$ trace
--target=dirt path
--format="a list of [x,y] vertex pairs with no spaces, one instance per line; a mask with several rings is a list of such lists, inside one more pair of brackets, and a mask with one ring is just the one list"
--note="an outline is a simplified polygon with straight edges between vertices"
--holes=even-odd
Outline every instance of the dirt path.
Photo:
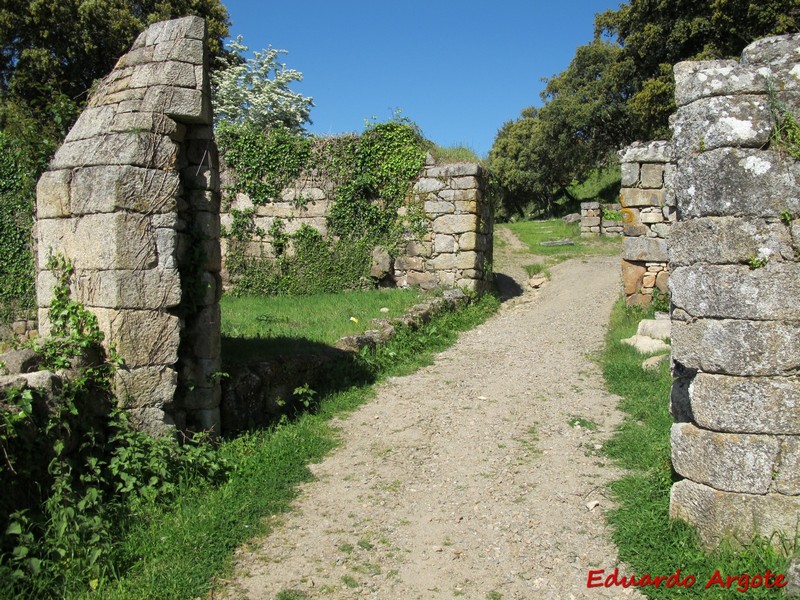
[[[305,593],[285,598],[476,599],[557,599],[641,597],[632,590],[585,588],[589,568],[614,569],[616,552],[603,516],[610,503],[604,485],[618,475],[597,452],[620,419],[615,398],[604,391],[599,370],[588,355],[601,349],[610,309],[619,292],[617,258],[595,257],[563,263],[550,269],[554,279],[538,292],[526,291],[485,324],[463,335],[454,347],[438,356],[434,364],[409,376],[393,379],[381,385],[376,399],[340,423],[343,446],[312,469],[318,480],[304,487],[293,511],[273,534],[240,551],[236,574],[225,592],[228,598],[272,599],[287,589]],[[514,261],[511,245],[495,259],[501,269]],[[597,423],[596,430],[572,425],[576,417]],[[521,278],[516,264],[508,272]]]

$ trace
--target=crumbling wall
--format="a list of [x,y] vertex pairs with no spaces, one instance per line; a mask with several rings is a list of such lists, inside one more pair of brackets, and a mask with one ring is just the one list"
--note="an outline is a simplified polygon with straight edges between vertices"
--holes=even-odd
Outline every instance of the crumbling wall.
[[602,203],[594,201],[580,203],[580,232],[582,237],[588,237],[601,235],[618,236],[622,235],[623,229],[623,223],[618,218],[609,218],[610,215],[618,216],[622,205],[615,203]]
[[676,420],[671,433],[673,466],[683,479],[672,486],[670,514],[694,524],[706,545],[714,545],[729,535],[745,541],[753,535],[769,536],[778,531],[794,540],[800,516],[800,242],[800,163],[788,155],[774,136],[775,124],[782,122],[783,108],[797,116],[800,105],[800,35],[763,39],[745,48],[741,61],[685,62],[675,66],[677,112],[673,119],[674,145],[677,167],[674,187],[680,219],[671,229],[669,245],[673,310],[672,347],[675,375],[679,376],[672,389],[672,409]]
[[214,375],[220,364],[220,311],[219,186],[207,70],[208,58],[205,22],[196,16],[154,24],[141,34],[98,88],[39,181],[37,192],[37,293],[40,329],[46,335],[50,328],[47,318],[55,278],[48,265],[49,254],[63,254],[74,265],[73,296],[96,314],[108,346],[113,344],[127,365],[116,374],[116,392],[140,428],[157,434],[173,427],[218,430],[220,390]]
[[[458,287],[482,292],[491,286],[493,216],[486,190],[488,175],[480,165],[468,163],[436,165],[430,157],[414,185],[409,200],[422,208],[426,221],[423,225],[424,233],[420,236],[408,235],[402,252],[396,258],[376,252],[376,268],[373,275],[380,280],[386,273],[397,287],[418,287],[424,289]],[[245,248],[245,255],[255,258],[274,259],[275,255],[269,236],[263,237],[257,231],[268,232],[277,219],[281,220],[286,234],[296,233],[302,225],[308,225],[327,237],[327,218],[334,200],[335,191],[332,181],[306,173],[281,192],[280,198],[258,205],[244,193],[235,193],[229,208],[222,213],[222,225],[229,228],[233,222],[233,211],[253,211],[254,233]],[[227,243],[223,238],[223,275]],[[226,180],[235,175],[224,173],[223,186]]]
[[622,150],[620,156],[622,174],[620,196],[622,218],[623,248],[622,270],[625,301],[630,305],[649,305],[656,290],[667,294],[669,277],[667,241],[671,226],[677,219],[675,199],[670,186],[675,170],[672,143],[663,141],[637,142]]

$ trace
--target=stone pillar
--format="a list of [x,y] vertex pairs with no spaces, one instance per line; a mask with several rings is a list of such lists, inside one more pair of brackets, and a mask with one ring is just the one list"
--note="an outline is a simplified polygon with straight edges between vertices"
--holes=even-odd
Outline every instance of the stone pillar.
[[668,290],[667,241],[672,223],[677,219],[674,196],[669,186],[675,170],[670,142],[655,141],[646,143],[638,142],[620,151],[622,176],[620,198],[623,221],[623,251],[622,268],[625,300],[630,305],[649,305],[656,288],[665,294]]
[[398,286],[420,287],[424,289],[457,287],[479,292],[489,289],[494,281],[491,269],[493,250],[493,216],[486,194],[487,173],[479,164],[461,163],[436,165],[429,161],[413,189],[411,202],[423,207],[427,231],[422,237],[409,240],[404,254],[395,259],[393,276]]
[[37,188],[38,298],[40,327],[45,336],[50,329],[46,316],[52,295],[54,276],[46,267],[49,254],[63,254],[75,267],[72,295],[97,315],[108,345],[113,344],[126,363],[116,376],[116,393],[138,427],[152,433],[163,433],[172,427],[219,430],[219,384],[211,375],[219,369],[219,188],[207,67],[206,23],[196,16],[150,25],[100,84],[40,180]]
[[676,379],[672,392],[672,408],[676,421],[671,430],[673,468],[685,478],[672,486],[670,515],[695,525],[704,544],[711,546],[732,535],[743,541],[754,535],[770,536],[778,531],[794,539],[800,513],[800,321],[800,165],[774,141],[772,112],[782,105],[797,112],[800,84],[797,65],[800,35],[763,39],[745,48],[741,61],[689,62],[675,65],[677,112],[673,119],[677,169],[674,185],[680,219],[670,234],[670,261],[673,310],[672,351]]

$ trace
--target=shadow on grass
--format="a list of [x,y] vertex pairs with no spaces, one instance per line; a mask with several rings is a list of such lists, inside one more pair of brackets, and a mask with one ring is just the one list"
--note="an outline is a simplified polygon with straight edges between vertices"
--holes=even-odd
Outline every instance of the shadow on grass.
[[267,338],[222,338],[223,369],[226,374],[222,381],[221,417],[225,437],[270,426],[283,419],[293,419],[306,412],[316,410],[320,399],[335,392],[367,386],[375,382],[377,377],[376,369],[361,355],[341,350],[329,345],[303,338],[280,336]]

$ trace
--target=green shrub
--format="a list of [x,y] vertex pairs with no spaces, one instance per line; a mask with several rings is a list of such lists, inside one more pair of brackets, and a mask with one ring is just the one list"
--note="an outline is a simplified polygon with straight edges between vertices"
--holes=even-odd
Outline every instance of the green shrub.
[[10,137],[0,130],[0,256],[0,322],[8,320],[14,316],[27,313],[35,306],[34,271],[31,230],[33,225],[36,172],[23,153]]

